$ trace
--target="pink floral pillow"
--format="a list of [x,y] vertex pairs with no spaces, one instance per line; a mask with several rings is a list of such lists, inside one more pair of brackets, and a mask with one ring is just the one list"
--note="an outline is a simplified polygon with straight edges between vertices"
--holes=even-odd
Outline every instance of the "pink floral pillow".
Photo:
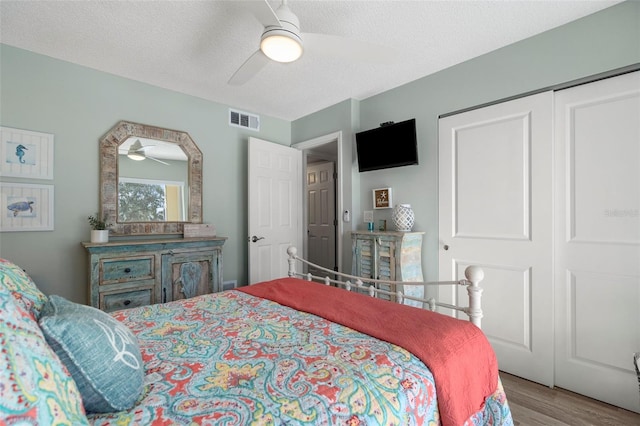
[[24,308],[36,321],[39,319],[41,310],[47,301],[47,296],[40,291],[32,280],[25,271],[10,261],[0,258],[0,289],[3,287],[9,291],[18,304]]
[[41,330],[29,312],[22,308],[7,289],[0,286],[0,362],[0,425],[11,424],[56,425],[88,425],[81,397],[75,382],[54,352],[47,343]]

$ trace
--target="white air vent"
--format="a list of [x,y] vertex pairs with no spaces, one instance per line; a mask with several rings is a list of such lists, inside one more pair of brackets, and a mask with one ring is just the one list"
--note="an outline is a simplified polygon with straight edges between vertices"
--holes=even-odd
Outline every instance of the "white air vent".
[[260,130],[260,119],[258,115],[248,113],[240,111],[229,109],[229,125],[253,130],[258,131]]

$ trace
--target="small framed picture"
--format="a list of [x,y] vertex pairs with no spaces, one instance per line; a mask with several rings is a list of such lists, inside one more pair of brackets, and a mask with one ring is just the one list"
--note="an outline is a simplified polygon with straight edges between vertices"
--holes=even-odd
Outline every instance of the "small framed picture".
[[53,180],[53,175],[54,134],[50,134],[6,127],[0,127],[0,176]]
[[9,183],[2,182],[0,185],[0,232],[21,231],[52,231],[54,227],[54,185],[44,185]]
[[378,189],[373,189],[373,209],[379,209],[392,208],[392,188],[380,188]]

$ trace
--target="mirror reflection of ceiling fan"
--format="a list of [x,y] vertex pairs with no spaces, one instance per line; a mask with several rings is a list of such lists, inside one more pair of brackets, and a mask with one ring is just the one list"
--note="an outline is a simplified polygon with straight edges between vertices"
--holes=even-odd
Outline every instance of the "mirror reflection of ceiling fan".
[[146,151],[150,149],[156,145],[147,145],[143,146],[140,140],[138,138],[129,148],[127,153],[127,157],[133,160],[137,161],[141,161],[146,159],[150,159],[165,165],[169,165],[169,163],[158,159],[152,156],[148,155]]
[[314,33],[301,33],[298,17],[288,8],[287,0],[283,0],[280,6],[274,11],[267,0],[259,2],[250,2],[254,15],[264,26],[259,49],[248,58],[233,75],[227,83],[231,85],[241,85],[247,82],[271,61],[286,63],[298,60],[306,49],[312,50],[328,56],[341,57],[351,60],[379,63],[388,63],[394,60],[397,52],[392,49],[374,44],[338,36]]

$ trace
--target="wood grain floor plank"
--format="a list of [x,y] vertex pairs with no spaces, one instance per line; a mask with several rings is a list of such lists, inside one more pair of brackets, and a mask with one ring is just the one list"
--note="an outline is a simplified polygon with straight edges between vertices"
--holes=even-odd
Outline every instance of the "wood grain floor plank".
[[563,389],[557,388],[552,389],[501,371],[500,374],[512,414],[516,426],[624,426],[640,426],[640,415]]
[[513,417],[515,426],[565,426],[567,423],[562,422],[518,404],[513,404],[509,400],[509,404]]

